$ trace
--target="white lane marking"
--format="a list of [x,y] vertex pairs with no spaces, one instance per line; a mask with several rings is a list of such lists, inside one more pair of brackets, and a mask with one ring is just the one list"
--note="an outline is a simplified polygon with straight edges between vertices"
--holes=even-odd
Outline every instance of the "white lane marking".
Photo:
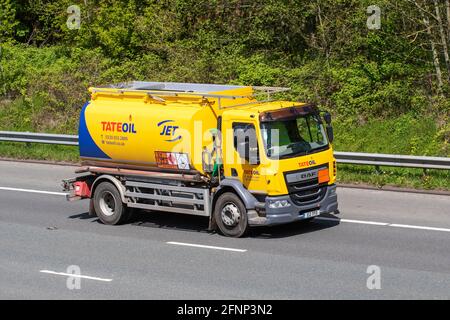
[[387,226],[390,224],[388,223],[379,222],[369,221],[359,220],[341,219],[332,218],[320,217],[315,218],[319,220],[334,221],[338,221],[352,223],[363,224],[374,225]]
[[30,189],[13,188],[7,187],[0,187],[0,190],[12,191],[23,192],[33,193],[46,194],[55,195],[66,196],[66,193],[56,192],[46,191]]
[[109,282],[113,281],[113,279],[109,279],[96,277],[81,275],[74,274],[68,273],[58,272],[47,270],[40,270],[41,273],[44,273],[56,275],[67,276],[71,277],[87,279],[100,281]]
[[237,252],[245,252],[248,250],[244,249],[239,249],[223,247],[212,246],[196,244],[186,243],[178,242],[174,242],[170,241],[172,242],[165,242],[168,244],[184,246],[188,246],[202,248],[218,250],[232,251]]
[[[450,228],[442,228],[422,226],[413,225],[397,224],[369,221],[359,220],[345,219],[341,219],[322,217],[317,217],[316,220],[333,221],[337,221],[351,223],[372,225],[387,226],[400,228],[404,228],[426,230],[433,231],[450,232]],[[46,191],[31,189],[27,189],[6,187],[0,187],[0,190],[12,191],[33,193],[55,195],[62,196],[66,196],[67,193],[58,192]],[[247,250],[242,249],[238,249],[219,247],[200,245],[183,243],[173,242],[166,242],[172,244],[182,245],[196,247],[207,248],[211,249],[232,251],[239,252],[246,252]]]
[[363,224],[372,225],[386,226],[393,227],[411,229],[416,229],[432,231],[450,232],[450,228],[442,228],[423,226],[412,225],[400,224],[390,223],[378,222],[359,220],[342,219],[334,218],[320,217],[315,218],[318,220],[331,221],[335,221],[351,223]]
[[408,225],[400,224],[391,224],[388,226],[402,228],[420,229],[424,230],[437,231],[450,232],[450,229],[446,228],[427,227],[423,226]]

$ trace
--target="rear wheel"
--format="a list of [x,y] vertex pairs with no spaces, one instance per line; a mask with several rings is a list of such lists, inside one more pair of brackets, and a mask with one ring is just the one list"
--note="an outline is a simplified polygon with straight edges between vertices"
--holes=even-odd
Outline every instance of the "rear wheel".
[[244,205],[239,197],[235,194],[230,192],[226,192],[219,197],[215,205],[214,213],[214,217],[218,227],[221,233],[226,236],[233,237],[240,237],[244,235],[248,229],[248,220],[247,211]]
[[100,183],[95,190],[94,195],[94,207],[98,217],[104,224],[113,225],[124,223],[128,218],[128,211],[122,202],[120,194],[116,187],[111,183],[106,181]]

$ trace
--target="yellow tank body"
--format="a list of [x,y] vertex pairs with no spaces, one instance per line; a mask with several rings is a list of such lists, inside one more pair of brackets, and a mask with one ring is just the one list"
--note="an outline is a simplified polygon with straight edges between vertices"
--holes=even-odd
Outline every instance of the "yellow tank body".
[[[222,111],[218,106],[219,98],[213,97],[206,98],[196,95],[182,94],[160,97],[156,94],[151,94],[143,90],[104,88],[90,88],[92,99],[83,107],[80,117],[79,134],[80,156],[83,164],[147,170],[160,170],[204,173],[202,166],[202,148],[212,149],[212,136],[209,130],[217,127],[217,118]],[[200,85],[198,89],[212,96],[216,94],[250,96],[252,92],[251,87],[243,87],[212,85]],[[221,101],[222,106],[232,103],[248,102],[250,98],[244,98],[231,101]],[[202,137],[194,140],[194,136]]]

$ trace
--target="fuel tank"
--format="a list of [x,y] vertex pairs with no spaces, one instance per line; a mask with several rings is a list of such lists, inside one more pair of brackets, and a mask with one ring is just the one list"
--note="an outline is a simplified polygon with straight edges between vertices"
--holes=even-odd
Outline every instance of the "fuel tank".
[[[185,91],[190,93],[177,93],[180,89],[166,88],[165,92],[152,91],[152,86],[145,88],[90,88],[91,94],[91,100],[83,106],[80,116],[79,131],[79,142],[80,158],[83,165],[100,166],[157,171],[196,173],[204,174],[202,166],[202,150],[206,148],[211,151],[213,139],[210,129],[217,128],[217,121],[220,111],[217,103],[219,98],[213,96],[214,93],[229,94],[249,94],[249,87],[209,85],[205,87],[198,87]],[[207,98],[205,96],[192,94],[193,90],[205,92],[211,96]]]

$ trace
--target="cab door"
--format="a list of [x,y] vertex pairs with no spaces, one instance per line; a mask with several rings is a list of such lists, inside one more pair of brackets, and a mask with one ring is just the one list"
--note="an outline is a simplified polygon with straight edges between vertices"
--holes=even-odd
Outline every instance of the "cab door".
[[258,142],[258,138],[259,130],[255,122],[247,119],[224,119],[222,128],[223,146],[222,152],[223,156],[224,176],[227,178],[238,179],[248,190],[257,192],[263,189],[264,185],[261,173],[261,164],[260,157],[261,147]]

